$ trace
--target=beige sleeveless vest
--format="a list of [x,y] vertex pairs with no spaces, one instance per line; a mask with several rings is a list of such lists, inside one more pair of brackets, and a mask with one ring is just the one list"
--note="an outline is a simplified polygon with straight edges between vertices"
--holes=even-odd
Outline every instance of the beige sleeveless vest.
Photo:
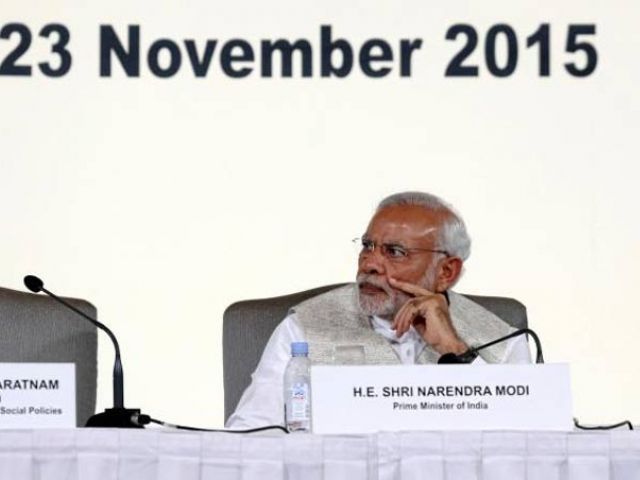
[[[401,363],[388,340],[373,330],[369,317],[360,311],[355,284],[350,284],[309,299],[292,308],[290,313],[295,313],[309,343],[309,355],[313,364],[334,364],[334,350],[336,345],[363,345],[367,364],[397,364]],[[501,319],[478,304],[459,294],[449,291],[450,312],[453,325],[461,339],[469,346],[477,346],[506,335],[515,330]],[[499,363],[504,356],[506,345],[504,342],[479,352],[482,358],[489,363]],[[418,364],[437,363],[440,355],[428,345],[418,357]]]

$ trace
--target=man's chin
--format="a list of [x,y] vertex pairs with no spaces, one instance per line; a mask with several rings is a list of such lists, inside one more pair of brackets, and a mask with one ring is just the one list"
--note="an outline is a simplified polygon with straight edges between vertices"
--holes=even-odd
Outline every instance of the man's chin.
[[395,308],[392,301],[385,292],[373,294],[366,293],[360,290],[358,296],[359,305],[362,312],[367,315],[376,316],[383,318],[393,317]]

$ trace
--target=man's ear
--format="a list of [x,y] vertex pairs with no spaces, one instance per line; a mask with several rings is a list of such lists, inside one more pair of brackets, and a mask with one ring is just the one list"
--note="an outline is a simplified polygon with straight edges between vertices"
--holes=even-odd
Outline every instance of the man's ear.
[[440,293],[447,290],[457,282],[462,272],[463,262],[459,257],[446,257],[440,264],[438,270],[438,275],[436,281],[436,291]]

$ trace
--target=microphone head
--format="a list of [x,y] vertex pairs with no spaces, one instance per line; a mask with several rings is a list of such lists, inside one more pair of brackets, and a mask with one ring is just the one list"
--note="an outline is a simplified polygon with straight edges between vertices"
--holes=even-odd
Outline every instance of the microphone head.
[[31,291],[35,293],[41,292],[44,286],[43,281],[39,278],[35,276],[31,275],[24,276],[24,285]]

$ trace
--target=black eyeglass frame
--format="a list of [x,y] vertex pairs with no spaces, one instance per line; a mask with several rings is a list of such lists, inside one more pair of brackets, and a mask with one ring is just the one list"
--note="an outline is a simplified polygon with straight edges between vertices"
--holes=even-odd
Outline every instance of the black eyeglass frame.
[[[360,255],[374,253],[376,248],[380,247],[383,255],[387,258],[396,259],[407,258],[409,253],[416,252],[426,252],[443,254],[448,258],[453,256],[445,250],[437,249],[431,249],[415,247],[407,247],[400,244],[388,243],[377,244],[376,242],[365,237],[357,237],[352,239],[352,243],[361,245],[362,250],[360,251]],[[394,256],[391,252],[395,249],[396,252],[400,251],[402,254],[399,256]]]

